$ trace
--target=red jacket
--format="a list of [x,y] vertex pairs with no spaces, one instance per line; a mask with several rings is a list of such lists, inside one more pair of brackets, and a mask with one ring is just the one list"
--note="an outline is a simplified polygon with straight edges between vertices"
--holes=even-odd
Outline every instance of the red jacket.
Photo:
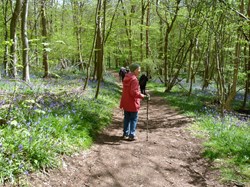
[[139,83],[138,79],[137,78],[134,74],[130,73],[127,73],[123,81],[123,85],[122,94],[120,102],[120,108],[128,112],[138,112],[140,108],[140,99],[144,98],[143,97],[140,92]]

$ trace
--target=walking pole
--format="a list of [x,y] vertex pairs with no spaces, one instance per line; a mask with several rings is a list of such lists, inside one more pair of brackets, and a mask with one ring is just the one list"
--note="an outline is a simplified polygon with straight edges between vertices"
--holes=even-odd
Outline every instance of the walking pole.
[[148,93],[147,95],[147,125],[146,129],[147,127],[146,141],[148,141],[148,123],[149,119],[148,114],[149,106],[148,102],[149,104],[150,97]]

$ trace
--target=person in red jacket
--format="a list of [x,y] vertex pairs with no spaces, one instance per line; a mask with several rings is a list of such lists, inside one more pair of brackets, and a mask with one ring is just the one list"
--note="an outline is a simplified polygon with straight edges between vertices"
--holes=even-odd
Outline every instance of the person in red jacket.
[[138,118],[138,112],[140,108],[140,100],[147,96],[143,94],[140,91],[139,83],[138,78],[139,75],[141,70],[140,66],[137,64],[132,64],[129,66],[130,72],[126,74],[123,80],[123,85],[122,94],[120,102],[120,108],[124,110],[124,115],[123,134],[123,138],[125,139],[132,140],[136,140],[136,129]]

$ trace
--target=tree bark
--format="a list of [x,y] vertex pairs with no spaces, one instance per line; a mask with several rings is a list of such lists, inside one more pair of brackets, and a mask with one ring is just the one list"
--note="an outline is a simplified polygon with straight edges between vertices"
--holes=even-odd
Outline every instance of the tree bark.
[[[150,19],[150,14],[151,4],[150,0],[147,1],[147,6],[145,7],[147,7],[146,11],[147,9],[146,20],[146,31],[145,35],[146,39],[146,57],[147,59],[150,58],[151,53],[150,49],[149,36]],[[147,64],[146,70],[146,74],[149,78],[149,68]]]
[[17,38],[16,33],[18,20],[22,7],[22,0],[16,0],[16,3],[14,11],[12,15],[10,26],[10,38],[12,42],[12,44],[10,48],[10,56],[9,73],[10,77],[16,78],[17,74],[17,70],[16,66],[17,62],[17,56],[16,52],[17,46]]
[[[10,1],[6,0],[7,1],[2,0],[2,3],[3,7],[2,5],[4,20],[4,40],[7,41],[8,41],[8,17],[7,19],[8,13],[8,2]],[[3,62],[3,66],[4,70],[3,69],[4,75],[4,76],[8,76],[9,75],[8,72],[9,74],[8,67],[8,61],[9,51],[9,47],[8,43],[5,43],[4,48]]]
[[[245,90],[243,103],[242,108],[245,109],[247,103],[248,97],[249,92],[250,94],[250,46],[249,44],[245,46],[245,48],[244,55],[247,56],[247,47],[248,49],[248,58],[245,59],[245,69],[246,75]],[[248,5],[247,12],[249,18],[250,16],[250,0],[248,2],[248,3],[247,7]],[[248,37],[249,39],[250,37],[250,32],[249,30]],[[250,26],[250,21],[249,24]]]
[[144,23],[145,9],[144,0],[141,0],[141,19],[140,24],[141,22],[140,29],[140,50],[141,54],[140,55],[140,60],[142,64],[143,61],[143,55],[144,57],[143,52],[143,27]]
[[[230,88],[228,96],[225,102],[225,108],[226,110],[230,110],[231,108],[231,104],[234,99],[236,95],[236,90],[238,78],[238,74],[240,61],[241,45],[239,41],[241,38],[240,29],[239,27],[237,34],[238,35],[237,38],[235,49],[234,65],[233,78],[233,82],[231,88]],[[241,13],[243,13],[244,1],[242,0],[241,1],[240,9]]]
[[47,35],[48,35],[47,31],[47,27],[46,12],[45,13],[46,9],[46,0],[41,0],[41,19],[42,29],[43,45],[43,62],[44,74],[43,78],[48,78],[49,76],[49,64],[48,59],[47,44],[48,46],[47,41]]
[[81,25],[82,15],[81,17],[83,4],[82,2],[74,1],[72,3],[73,15],[74,25],[74,29],[76,37],[77,43],[77,56],[78,56],[77,60],[79,64],[78,66],[80,71],[84,70],[83,69],[83,60],[82,49],[83,51],[82,42],[82,33],[84,32],[82,27]]
[[28,56],[29,50],[29,46],[27,32],[27,22],[28,12],[29,0],[24,0],[22,12],[22,34],[23,54],[22,58],[23,60],[23,80],[27,82],[31,81],[30,80],[29,69],[29,60]]
[[[128,63],[125,65],[131,64],[132,62],[133,57],[131,56],[133,56],[132,49],[132,30],[131,28],[132,24],[132,20],[130,16],[128,20],[127,19],[127,13],[126,13],[124,5],[123,0],[121,0],[122,5],[123,9],[124,20],[125,22],[126,33],[128,41],[129,51]],[[135,5],[131,5],[131,7],[130,14],[134,13],[134,11]]]
[[[106,3],[101,0],[98,0],[98,5],[96,5],[100,7],[98,7],[97,24],[97,36],[96,41],[97,63],[97,77],[98,83],[96,91],[95,98],[97,98],[99,93],[101,80],[102,80],[103,64],[103,51],[104,53],[103,46],[103,30],[102,28],[104,24],[101,20],[102,20],[102,16],[101,12],[102,6],[105,7],[105,4]],[[105,8],[103,9],[105,12]]]

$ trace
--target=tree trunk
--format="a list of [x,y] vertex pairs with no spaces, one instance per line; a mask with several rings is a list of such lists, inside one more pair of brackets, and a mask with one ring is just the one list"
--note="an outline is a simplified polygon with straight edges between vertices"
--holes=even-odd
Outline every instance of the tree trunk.
[[209,86],[210,79],[209,76],[209,72],[210,68],[209,68],[211,56],[210,39],[207,41],[209,41],[208,48],[207,47],[206,57],[204,61],[204,70],[203,79],[203,83],[202,90],[203,90]]
[[244,97],[242,105],[242,109],[245,109],[246,108],[248,93],[248,86],[249,88],[248,81],[248,72],[250,69],[248,69],[249,56],[248,58],[246,58],[247,54],[248,45],[246,44],[245,43],[244,50],[244,56],[245,56],[244,60],[245,70],[247,77],[246,81],[245,82],[245,90]]
[[[233,77],[233,82],[231,87],[227,98],[225,102],[225,108],[226,110],[230,110],[231,108],[231,104],[234,99],[236,95],[236,90],[238,78],[238,75],[240,60],[241,46],[239,41],[240,41],[241,38],[240,29],[239,27],[237,35],[238,33],[238,35],[235,48],[234,66]],[[245,1],[241,0],[240,10],[242,14],[243,12],[244,8],[244,2]]]
[[140,50],[141,54],[140,55],[140,60],[142,64],[143,60],[143,27],[144,23],[145,9],[144,0],[141,0],[141,19],[140,24],[141,22],[140,31]]
[[90,64],[91,64],[94,51],[96,42],[97,34],[97,26],[96,22],[98,13],[98,9],[99,9],[97,5],[96,9],[95,18],[95,30],[93,39],[91,52],[89,58],[88,64],[86,66],[87,71],[86,72],[86,77],[84,85],[83,90],[87,90],[85,89],[87,88],[90,75]]
[[[174,11],[174,15],[170,22],[168,20],[164,20],[160,13],[159,14],[158,8],[159,0],[157,0],[156,3],[156,10],[157,14],[161,20],[162,19],[166,24],[166,28],[164,42],[165,42],[164,47],[164,79],[164,83],[166,87],[168,87],[169,77],[169,66],[168,55],[169,35],[172,29],[178,15],[179,7],[180,9],[179,5],[181,0],[177,0],[176,3],[176,7]],[[168,90],[168,89],[169,88],[165,89]]]
[[82,15],[82,10],[83,4],[82,2],[74,1],[72,3],[73,14],[74,26],[74,30],[76,35],[77,45],[77,60],[79,65],[78,66],[80,71],[84,70],[83,69],[83,63],[82,46],[82,37],[83,29],[81,25],[82,18],[81,13]]
[[[221,64],[221,63],[219,55],[219,50],[220,48],[218,43],[219,42],[215,41],[215,57],[217,72],[217,80],[218,94],[221,106],[220,104],[220,113],[223,118],[224,116],[224,108],[225,94],[224,83],[223,70],[222,70],[223,68]],[[214,39],[216,40],[216,38]]]
[[[128,64],[131,64],[132,62],[133,57],[131,56],[133,55],[132,50],[132,28],[131,30],[132,22],[131,17],[129,17],[128,21],[127,18],[129,16],[127,16],[123,2],[123,0],[121,0],[122,5],[123,9],[124,20],[125,22],[126,33],[128,41],[129,51]],[[131,5],[131,10],[130,12],[131,14],[134,13],[134,9],[135,5]]]
[[[96,5],[100,7],[98,7],[97,24],[97,36],[96,41],[97,63],[97,77],[98,83],[96,92],[95,97],[96,98],[97,98],[99,93],[101,80],[102,80],[103,64],[103,33],[102,26],[105,24],[103,23],[102,25],[102,15],[101,13],[102,5],[105,7],[105,3],[104,1],[104,5],[102,0],[98,0],[98,5]],[[105,8],[104,9],[105,12]]]
[[[247,46],[248,48],[248,58],[245,59],[245,69],[246,75],[245,90],[244,99],[243,103],[242,108],[245,109],[248,98],[248,94],[250,93],[250,46],[249,44],[245,46],[244,56],[247,56]],[[250,0],[248,1],[248,5],[247,12],[249,18],[250,15]],[[250,37],[250,32],[249,30],[248,37]],[[250,26],[250,21],[249,24]]]
[[[38,21],[39,21],[37,17],[36,18],[35,20],[34,18],[34,31],[32,31],[30,37],[31,38],[37,38],[39,34],[39,31],[40,27],[38,25]],[[38,47],[38,43],[37,41],[33,42],[36,44],[33,49],[34,51],[35,59],[35,63],[33,63],[37,66],[40,66],[39,59]],[[33,13],[34,17],[35,15],[39,15],[39,8],[37,7],[37,3],[38,2],[34,1],[32,7],[33,5]],[[33,33],[34,32],[34,35]]]
[[18,20],[22,7],[22,0],[16,0],[16,3],[14,11],[12,15],[10,26],[10,38],[12,41],[13,42],[10,48],[10,56],[9,73],[10,77],[12,77],[16,78],[17,74],[16,63],[17,65],[17,56],[16,52],[17,44],[17,39],[16,32]]
[[[10,1],[6,1],[2,0],[3,9],[4,23],[4,41],[8,41],[8,17],[7,19],[8,13],[8,2]],[[9,76],[8,65],[9,48],[9,45],[6,43],[4,46],[3,64],[3,69],[4,67],[3,73],[4,71],[4,76]]]
[[27,22],[28,12],[29,0],[24,0],[24,2],[22,12],[22,34],[23,54],[22,58],[23,60],[23,80],[27,82],[31,81],[30,80],[29,69],[29,60],[28,58],[29,46],[27,32]]
[[48,78],[49,74],[49,64],[48,60],[47,45],[48,45],[47,42],[47,35],[48,35],[47,31],[47,27],[46,12],[45,13],[46,7],[46,0],[41,0],[41,17],[42,29],[43,45],[43,62],[44,74],[43,78]]
[[[150,49],[149,38],[149,34],[150,18],[150,13],[151,5],[150,0],[148,0],[147,3],[147,8],[146,23],[146,34],[145,32],[146,40],[146,56],[147,60],[149,58],[151,54]],[[149,76],[149,68],[147,65],[146,70],[146,75]]]

